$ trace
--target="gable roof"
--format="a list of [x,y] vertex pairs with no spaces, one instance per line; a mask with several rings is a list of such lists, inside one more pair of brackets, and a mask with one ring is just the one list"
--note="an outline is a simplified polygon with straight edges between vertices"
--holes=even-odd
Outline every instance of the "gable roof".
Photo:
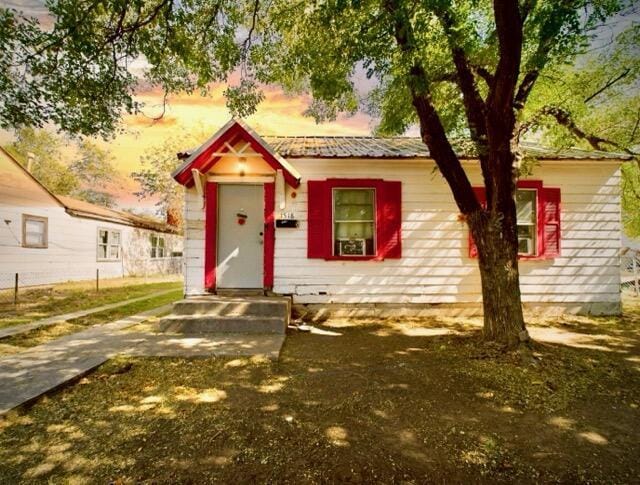
[[275,170],[281,169],[287,183],[293,187],[299,187],[301,177],[297,170],[279,154],[275,151],[252,129],[241,120],[231,119],[199,148],[189,155],[183,164],[172,173],[173,178],[181,184],[188,186],[194,185],[192,171],[196,169],[203,173],[207,171],[220,160],[220,153],[229,152],[229,146],[241,141],[247,142],[255,152],[261,155],[268,164]]
[[[121,211],[100,206],[81,200],[66,196],[55,194],[50,191],[6,150],[0,146],[0,153],[25,176],[30,183],[26,189],[32,188],[47,196],[56,205],[64,208],[67,213],[72,216],[100,220],[152,230],[165,233],[179,233],[178,229],[162,222]],[[23,196],[33,198],[35,194],[32,189],[31,194],[27,193]]]
[[19,192],[23,198],[28,198],[33,200],[41,196],[43,200],[48,200],[54,205],[63,207],[63,205],[57,197],[43,185],[20,163],[6,150],[0,146],[0,155],[3,159],[7,160],[12,168],[7,167],[4,171],[0,171],[4,179],[8,178],[5,172],[13,173],[15,177],[7,179],[6,183],[11,185],[11,190],[17,193]]
[[[270,136],[264,138],[274,151],[284,157],[295,158],[430,158],[429,150],[420,137],[382,137],[360,136]],[[599,151],[585,150],[574,148],[560,150],[529,142],[522,142],[521,146],[525,154],[539,159],[562,160],[631,160],[631,155]],[[461,159],[476,159],[470,144],[464,140],[459,140],[454,143],[454,148]]]
[[165,233],[179,233],[177,228],[153,219],[97,205],[67,196],[57,195],[56,196],[64,206],[69,214],[74,216],[100,220],[142,228]]

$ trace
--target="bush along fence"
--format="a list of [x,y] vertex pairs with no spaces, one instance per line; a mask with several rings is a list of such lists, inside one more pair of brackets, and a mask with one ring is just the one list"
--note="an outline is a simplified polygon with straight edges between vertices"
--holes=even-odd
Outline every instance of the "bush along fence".
[[12,303],[16,305],[20,303],[20,296],[23,292],[57,284],[75,282],[82,283],[85,288],[100,291],[102,283],[106,280],[112,280],[117,278],[134,277],[145,279],[155,279],[173,276],[177,277],[182,274],[182,257],[171,257],[156,261],[141,260],[139,264],[131,265],[129,269],[104,267],[84,268],[79,270],[71,268],[45,271],[26,271],[14,273],[0,272],[0,303],[7,304]]

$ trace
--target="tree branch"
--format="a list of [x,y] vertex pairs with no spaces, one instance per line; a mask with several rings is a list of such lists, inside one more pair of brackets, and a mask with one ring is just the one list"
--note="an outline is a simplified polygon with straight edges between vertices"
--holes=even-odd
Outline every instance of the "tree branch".
[[617,82],[621,80],[625,77],[631,72],[631,68],[626,68],[621,74],[612,79],[608,82],[602,87],[592,94],[586,98],[585,98],[584,102],[587,103],[596,97],[601,94],[607,89],[614,85]]
[[555,106],[544,106],[538,114],[553,117],[559,124],[567,129],[572,135],[578,139],[586,141],[593,149],[607,151],[602,145],[607,145],[635,157],[640,156],[640,154],[633,151],[617,142],[592,134],[587,133],[578,127],[568,111],[562,108]]
[[[462,213],[468,215],[481,210],[470,182],[447,136],[439,116],[433,104],[429,90],[429,81],[423,67],[414,60],[409,72],[408,86],[412,96],[412,101],[420,122],[421,137],[429,149],[430,153],[451,189],[457,205]],[[401,54],[408,59],[414,59],[415,43],[412,26],[406,12],[401,7],[398,0],[385,0],[384,7],[392,18],[395,39]]]

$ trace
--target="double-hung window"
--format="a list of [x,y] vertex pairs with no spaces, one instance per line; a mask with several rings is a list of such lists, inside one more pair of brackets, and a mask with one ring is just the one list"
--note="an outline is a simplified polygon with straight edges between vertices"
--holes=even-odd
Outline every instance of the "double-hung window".
[[[561,194],[559,188],[545,187],[541,180],[522,180],[517,183],[515,199],[516,204],[518,251],[519,257],[523,259],[548,259],[560,256],[561,244]],[[475,194],[481,205],[486,206],[485,187],[474,187]],[[469,232],[469,256],[473,258],[478,256],[478,249]]]
[[378,179],[344,179],[308,180],[307,257],[312,258],[319,258],[327,260],[354,260],[365,261],[401,258],[401,228],[402,208],[401,195],[402,189],[401,182]]
[[153,259],[160,258],[164,258],[166,255],[166,242],[164,236],[156,235],[151,235],[151,258]]
[[370,256],[375,255],[376,248],[375,239],[375,189],[367,188],[333,188],[333,256]]
[[98,229],[97,258],[100,261],[116,261],[121,259],[121,231],[105,229]]
[[537,254],[537,189],[517,189],[516,194],[517,227],[518,243],[518,253],[521,255],[531,256]]
[[44,217],[23,214],[22,219],[22,246],[28,248],[48,248],[48,219]]

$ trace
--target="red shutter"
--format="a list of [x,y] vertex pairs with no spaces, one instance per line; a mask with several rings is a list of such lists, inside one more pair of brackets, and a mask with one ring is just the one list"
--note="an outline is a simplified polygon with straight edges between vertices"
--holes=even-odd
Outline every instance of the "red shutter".
[[326,181],[308,181],[308,228],[307,233],[308,239],[307,258],[325,258],[331,256],[331,245],[331,211],[330,190]]
[[[468,254],[470,258],[478,258],[478,250],[476,245],[473,239],[470,230],[468,236]],[[472,187],[478,201],[482,207],[486,207],[486,193],[484,187]]]
[[381,198],[377,208],[378,214],[377,213],[378,228],[377,232],[378,244],[378,259],[396,259],[401,258],[402,253],[401,248],[401,182],[391,181],[385,181],[378,184],[381,191]]
[[204,278],[204,285],[206,290],[210,291],[214,291],[216,286],[216,271],[217,243],[216,239],[217,235],[217,184],[212,182],[207,182],[205,192],[205,243],[204,266],[205,271]]
[[544,188],[542,192],[543,220],[543,247],[544,253],[541,255],[547,258],[551,258],[560,256],[561,242],[561,227],[560,223],[561,209],[561,197],[559,188]]
[[275,219],[274,215],[275,203],[275,183],[264,183],[264,244],[264,267],[263,284],[265,288],[272,289],[274,281],[274,263],[275,241]]

